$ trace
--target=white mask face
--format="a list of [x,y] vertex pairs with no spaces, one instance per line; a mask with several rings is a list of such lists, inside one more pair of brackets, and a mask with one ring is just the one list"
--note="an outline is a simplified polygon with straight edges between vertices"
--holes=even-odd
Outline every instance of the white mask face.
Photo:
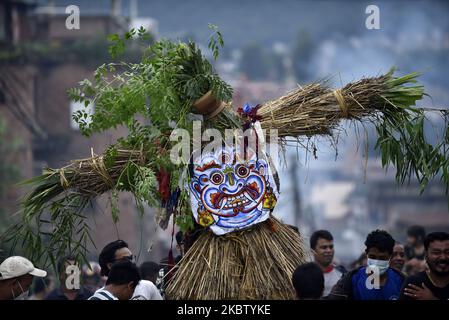
[[370,268],[376,269],[376,267],[379,271],[380,276],[381,275],[385,273],[388,270],[389,266],[389,260],[379,260],[367,258],[367,263]]

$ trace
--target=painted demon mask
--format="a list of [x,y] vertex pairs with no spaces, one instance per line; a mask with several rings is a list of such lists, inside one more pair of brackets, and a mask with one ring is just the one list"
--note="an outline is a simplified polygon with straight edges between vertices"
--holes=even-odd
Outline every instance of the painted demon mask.
[[193,176],[190,185],[192,207],[194,216],[197,222],[204,227],[210,227],[215,234],[220,235],[250,226],[263,221],[267,219],[276,202],[278,192],[272,176],[267,160],[259,158],[254,154],[245,160],[240,160],[234,148],[226,147],[218,150],[214,153],[203,154],[200,159],[194,161],[193,170]]

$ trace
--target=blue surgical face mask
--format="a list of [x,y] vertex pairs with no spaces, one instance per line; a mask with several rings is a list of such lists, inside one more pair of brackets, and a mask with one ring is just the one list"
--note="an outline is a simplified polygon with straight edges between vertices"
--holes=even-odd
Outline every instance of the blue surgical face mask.
[[367,262],[368,266],[374,269],[378,268],[380,276],[381,275],[383,274],[388,270],[389,266],[389,260],[379,260],[367,258]]

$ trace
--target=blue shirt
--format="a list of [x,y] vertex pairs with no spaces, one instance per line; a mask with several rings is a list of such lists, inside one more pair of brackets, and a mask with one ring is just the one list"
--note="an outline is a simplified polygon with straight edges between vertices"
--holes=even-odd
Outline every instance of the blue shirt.
[[403,282],[403,277],[399,273],[395,271],[390,268],[387,269],[387,279],[384,285],[379,287],[378,289],[374,288],[370,289],[366,286],[366,281],[368,277],[366,273],[366,267],[362,267],[353,275],[352,280],[353,296],[354,300],[396,300],[400,297],[400,292]]

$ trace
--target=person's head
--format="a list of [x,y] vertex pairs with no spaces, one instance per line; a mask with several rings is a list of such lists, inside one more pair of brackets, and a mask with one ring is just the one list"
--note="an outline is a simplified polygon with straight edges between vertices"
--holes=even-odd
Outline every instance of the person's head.
[[412,276],[417,274],[421,272],[426,270],[426,266],[424,260],[420,260],[416,258],[411,258],[413,259],[408,260],[405,265],[405,272],[408,276]]
[[176,246],[182,257],[185,253],[185,246],[184,235],[182,231],[178,231],[176,234],[176,238],[177,246]]
[[334,255],[334,251],[333,236],[329,231],[325,230],[318,230],[313,233],[310,239],[310,246],[313,251],[316,264],[317,263],[323,267],[328,267],[332,263]]
[[405,261],[405,252],[404,247],[401,243],[396,243],[393,248],[393,253],[390,260],[390,267],[391,267],[399,271],[402,271],[404,267]]
[[367,265],[370,267],[375,267],[379,269],[379,274],[384,274],[387,270],[389,266],[389,261],[393,253],[393,249],[395,244],[395,241],[389,233],[383,230],[376,230],[367,235],[365,243],[366,248],[365,250],[367,257]]
[[292,283],[296,291],[297,298],[302,300],[307,299],[318,299],[322,296],[324,289],[324,277],[323,273],[321,269],[317,264],[313,262],[309,262],[301,265],[294,271],[292,278]]
[[184,256],[193,245],[200,236],[201,234],[205,232],[205,229],[198,224],[194,220],[194,230],[192,231],[190,231],[184,235]]
[[0,299],[22,299],[28,296],[28,291],[33,281],[33,277],[45,277],[48,273],[43,270],[35,268],[31,261],[23,257],[17,256],[6,258],[0,265]]
[[99,262],[101,269],[101,276],[108,276],[111,267],[113,263],[120,261],[126,260],[133,261],[133,257],[132,253],[128,247],[128,245],[125,241],[121,240],[116,240],[106,245],[101,252],[99,256]]
[[426,261],[429,268],[431,272],[437,275],[446,277],[447,275],[449,278],[449,233],[443,232],[434,232],[429,234],[425,238],[424,242],[426,257]]
[[114,287],[114,295],[120,300],[129,300],[132,296],[135,289],[141,279],[138,267],[134,263],[130,261],[125,260],[116,262],[112,265],[109,271],[109,275],[106,283],[106,287]]
[[416,225],[409,227],[407,230],[407,244],[413,247],[423,244],[426,233],[424,228],[421,226]]
[[141,278],[144,280],[148,280],[156,284],[156,281],[159,275],[159,272],[161,268],[161,266],[155,262],[152,261],[148,261],[141,264],[139,269],[140,269]]
[[83,281],[85,286],[94,291],[100,288],[104,285],[101,274],[101,269],[100,265],[96,262],[92,261],[91,260],[87,266],[87,264],[83,265],[82,271]]
[[[68,267],[72,265],[76,265],[76,258],[72,255],[68,255],[58,260],[57,267],[60,282],[60,286],[62,287],[64,286],[65,288],[66,282],[65,284],[68,274],[69,274],[73,273],[68,270]],[[66,272],[69,271],[68,273]]]

